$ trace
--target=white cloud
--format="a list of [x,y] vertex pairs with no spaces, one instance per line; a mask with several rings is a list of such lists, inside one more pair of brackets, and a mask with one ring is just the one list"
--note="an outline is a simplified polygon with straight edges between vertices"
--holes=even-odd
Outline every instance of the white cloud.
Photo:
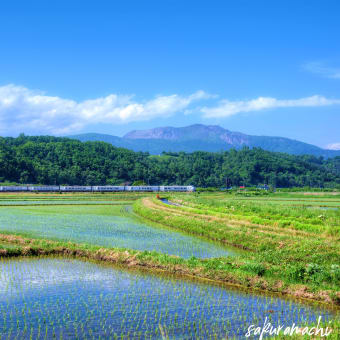
[[318,74],[324,77],[336,79],[340,79],[340,68],[329,67],[324,64],[325,63],[319,62],[310,62],[308,63],[307,63],[303,66],[305,70],[306,70],[313,73]]
[[167,96],[158,96],[151,100],[144,102],[137,102],[133,100],[133,96],[112,94],[105,97],[79,102],[72,100],[49,96],[39,91],[31,90],[24,87],[13,85],[0,86],[0,135],[4,135],[17,134],[21,132],[32,134],[55,134],[60,135],[73,133],[78,131],[89,125],[99,123],[112,124],[146,120],[158,117],[166,117],[181,111],[185,111],[191,104],[197,101],[213,97],[203,91],[198,91],[188,96],[181,96],[176,94]]
[[205,107],[201,108],[201,112],[208,118],[228,117],[239,113],[246,112],[260,111],[260,110],[281,108],[298,107],[316,107],[321,106],[340,105],[340,99],[328,99],[322,96],[316,95],[314,96],[297,99],[284,100],[280,100],[275,98],[267,97],[260,97],[256,99],[244,101],[234,101],[224,100],[220,101],[218,105],[214,107]]
[[326,149],[333,150],[340,150],[340,142],[338,143],[333,143],[326,146]]
[[159,95],[147,101],[136,101],[132,95],[123,95],[111,94],[105,97],[78,102],[73,100],[46,95],[42,92],[15,85],[0,86],[0,135],[16,135],[22,132],[29,134],[42,134],[63,135],[76,133],[85,129],[90,130],[90,126],[94,124],[107,124],[112,125],[122,123],[136,122],[170,116],[180,112],[186,115],[201,112],[204,117],[209,117],[221,118],[231,116],[243,112],[249,112],[286,107],[310,107],[336,105],[340,103],[340,99],[329,99],[318,95],[297,99],[284,100],[268,97],[260,97],[252,100],[236,101],[222,100],[210,107],[197,107],[193,104],[206,99],[216,98],[216,95],[210,95],[203,91],[198,91],[188,96],[182,96],[177,94],[166,96]]

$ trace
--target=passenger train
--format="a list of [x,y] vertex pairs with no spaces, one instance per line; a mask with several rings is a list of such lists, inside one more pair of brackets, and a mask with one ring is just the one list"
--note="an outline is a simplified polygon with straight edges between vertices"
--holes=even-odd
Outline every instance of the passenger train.
[[196,187],[192,186],[32,186],[26,185],[28,186],[0,186],[0,192],[194,192]]

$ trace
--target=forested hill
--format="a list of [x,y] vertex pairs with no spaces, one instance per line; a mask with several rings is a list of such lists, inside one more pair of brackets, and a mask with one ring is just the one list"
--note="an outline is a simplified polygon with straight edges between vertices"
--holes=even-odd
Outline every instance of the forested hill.
[[71,139],[46,136],[28,137],[23,135],[16,138],[0,138],[0,182],[8,181],[22,183],[61,184],[77,185],[114,184],[130,183],[139,180],[152,184],[190,184],[203,187],[212,186],[218,187],[225,186],[227,178],[230,185],[254,185],[266,183],[279,187],[304,186],[340,187],[340,156],[326,160],[313,156],[297,156],[266,151],[258,148],[251,149],[233,150],[217,153],[202,152],[186,153],[165,153],[160,156],[151,156],[147,153],[137,152],[115,147],[108,143],[102,142],[88,142],[84,143]]

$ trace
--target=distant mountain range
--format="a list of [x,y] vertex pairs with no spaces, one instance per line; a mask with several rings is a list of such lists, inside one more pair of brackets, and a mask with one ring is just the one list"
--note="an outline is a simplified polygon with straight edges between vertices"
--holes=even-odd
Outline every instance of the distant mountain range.
[[106,134],[90,133],[68,136],[70,138],[79,140],[83,142],[90,141],[104,141],[118,147],[122,147],[136,151],[148,152],[151,154],[159,154],[164,151],[177,152],[182,151],[186,152],[203,151],[215,152],[232,149],[230,148],[240,149],[246,145],[250,148],[259,147],[265,150],[276,152],[283,152],[296,155],[307,154],[318,156],[322,156],[326,158],[340,156],[340,151],[322,149],[316,146],[295,140],[282,137],[260,136],[254,136],[245,134],[238,132],[233,132],[216,125],[210,125],[197,124],[184,127],[162,127],[145,130],[134,130],[121,137]]

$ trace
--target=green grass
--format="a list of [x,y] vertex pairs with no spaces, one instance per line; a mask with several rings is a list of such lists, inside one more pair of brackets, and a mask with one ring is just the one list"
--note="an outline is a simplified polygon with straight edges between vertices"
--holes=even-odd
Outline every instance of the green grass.
[[[326,201],[304,198],[304,201],[300,200],[292,201],[279,200],[274,196],[270,196],[265,199],[251,198],[243,198],[224,196],[219,196],[211,198],[207,195],[199,195],[185,198],[185,205],[198,209],[198,213],[201,211],[212,213],[226,214],[233,218],[239,219],[259,224],[287,227],[299,230],[304,230],[308,232],[322,233],[326,233],[340,237],[340,201],[335,199]],[[339,209],[318,209],[315,207],[330,208],[336,207]]]
[[339,213],[335,211],[326,211],[323,218],[317,218],[316,212],[305,209],[294,209],[281,205],[273,205],[269,199],[267,204],[258,204],[251,200],[244,202],[228,195],[172,195],[172,199],[181,204],[180,207],[166,205],[155,199],[151,200],[151,205],[146,205],[144,201],[135,201],[134,210],[143,217],[154,220],[169,226],[195,235],[199,235],[223,244],[230,244],[248,250],[237,259],[232,260],[234,266],[238,268],[238,274],[255,274],[259,278],[275,280],[277,284],[289,285],[297,295],[299,290],[304,289],[306,293],[325,295],[336,304],[340,304],[340,266]]

